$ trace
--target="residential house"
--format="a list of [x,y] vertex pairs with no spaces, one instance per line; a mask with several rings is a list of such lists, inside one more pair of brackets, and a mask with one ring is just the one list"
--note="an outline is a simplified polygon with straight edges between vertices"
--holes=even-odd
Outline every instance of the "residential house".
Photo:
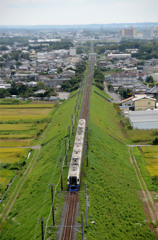
[[121,104],[120,109],[124,110],[123,111],[123,112],[131,110],[134,110],[134,105],[132,99],[133,101],[134,97],[133,95],[132,97],[130,97],[121,101],[120,104]]
[[154,110],[156,107],[156,99],[148,97],[139,97],[141,98],[137,97],[139,98],[135,98],[133,99],[134,107],[135,111],[145,110],[149,109]]

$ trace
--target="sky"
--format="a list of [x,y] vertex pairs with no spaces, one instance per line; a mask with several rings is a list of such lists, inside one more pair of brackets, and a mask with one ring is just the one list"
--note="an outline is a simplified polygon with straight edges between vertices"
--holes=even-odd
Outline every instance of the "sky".
[[63,25],[86,24],[96,24],[119,23],[125,23],[148,22],[158,22],[158,0],[0,0],[0,25]]

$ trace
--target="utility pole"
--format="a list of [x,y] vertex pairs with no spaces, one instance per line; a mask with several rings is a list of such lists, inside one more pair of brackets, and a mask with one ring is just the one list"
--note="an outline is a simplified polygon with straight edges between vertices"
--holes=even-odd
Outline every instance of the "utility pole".
[[87,186],[85,182],[85,221],[86,227],[88,225],[87,222]]
[[83,221],[83,214],[81,212],[81,230],[82,240],[84,240],[84,234]]
[[65,137],[65,164],[67,167],[67,142]]
[[63,191],[63,176],[62,178],[63,170],[62,161],[62,157],[60,157],[60,161],[61,173],[61,191]]
[[72,135],[73,133],[73,126],[74,128],[73,123],[73,115],[71,115],[72,117]]
[[42,240],[44,240],[44,229],[43,218],[41,218],[41,236]]
[[51,190],[52,204],[52,216],[53,226],[55,226],[55,220],[54,207],[54,195],[53,188],[53,184],[51,184]]
[[87,152],[86,150],[87,153],[86,156],[86,165],[88,168],[88,139],[86,140],[87,144],[86,143],[87,150],[86,148]]
[[77,108],[75,108],[75,126],[77,123]]
[[68,146],[70,150],[70,136],[71,138],[70,133],[70,126],[68,126],[69,134],[69,143]]
[[88,127],[87,125],[86,132],[86,136],[87,134],[86,139],[86,153],[87,151],[86,158],[87,162],[86,166],[88,166]]
[[88,205],[89,209],[89,220],[90,218],[90,192],[88,197],[89,197]]
[[90,113],[89,111],[88,116],[89,128],[90,129],[91,129],[90,122]]

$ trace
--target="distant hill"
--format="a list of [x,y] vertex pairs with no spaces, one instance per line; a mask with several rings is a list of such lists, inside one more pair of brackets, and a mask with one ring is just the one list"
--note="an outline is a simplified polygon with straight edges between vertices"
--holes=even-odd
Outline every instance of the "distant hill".
[[115,29],[128,28],[131,26],[133,26],[135,28],[140,28],[138,29],[147,28],[153,28],[154,26],[158,26],[158,22],[145,22],[139,23],[120,23],[102,24],[93,24],[69,25],[0,25],[0,30],[21,29],[42,30],[46,30],[46,29],[50,30],[63,29],[100,29],[100,28],[107,29]]

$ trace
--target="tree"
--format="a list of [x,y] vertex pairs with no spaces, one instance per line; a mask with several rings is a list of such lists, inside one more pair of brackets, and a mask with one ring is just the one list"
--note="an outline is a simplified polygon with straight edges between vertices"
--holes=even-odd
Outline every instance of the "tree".
[[57,71],[58,75],[59,74],[63,72],[62,68],[58,68]]
[[138,80],[142,82],[143,82],[143,81],[142,77],[139,77]]
[[44,83],[42,82],[38,82],[37,85],[38,90],[43,89],[45,89]]
[[15,87],[13,87],[9,89],[9,93],[12,95],[18,95],[18,89]]
[[4,97],[9,96],[8,91],[5,89],[0,89],[0,98],[6,98]]
[[17,67],[18,66],[21,66],[22,64],[22,63],[18,61],[19,62],[16,62]]
[[154,81],[152,76],[148,76],[146,79],[146,82],[149,83],[153,83]]
[[10,69],[15,69],[14,65],[12,65],[11,64]]

